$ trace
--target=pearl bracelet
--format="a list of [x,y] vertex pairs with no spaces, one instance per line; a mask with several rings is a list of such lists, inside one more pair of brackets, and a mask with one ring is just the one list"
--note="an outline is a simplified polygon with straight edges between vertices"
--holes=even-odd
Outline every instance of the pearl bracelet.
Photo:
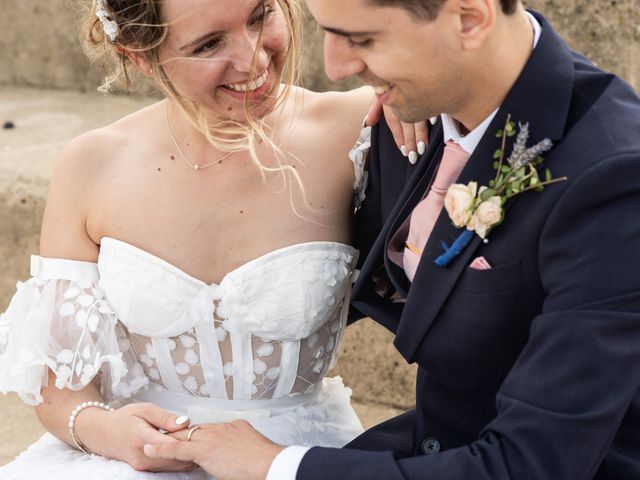
[[107,411],[114,411],[114,408],[102,402],[92,401],[84,402],[76,406],[72,412],[69,418],[68,424],[69,430],[70,435],[78,449],[86,454],[94,455],[94,453],[87,449],[80,441],[76,435],[75,430],[75,422],[76,418],[79,413],[87,408],[94,407],[100,408]]

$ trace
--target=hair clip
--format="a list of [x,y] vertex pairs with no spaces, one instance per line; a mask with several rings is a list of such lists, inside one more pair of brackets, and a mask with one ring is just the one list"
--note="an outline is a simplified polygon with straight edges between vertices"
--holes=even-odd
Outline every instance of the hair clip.
[[102,25],[105,34],[113,44],[116,40],[119,32],[118,23],[111,19],[110,15],[103,0],[97,0],[97,6],[96,15],[100,21]]

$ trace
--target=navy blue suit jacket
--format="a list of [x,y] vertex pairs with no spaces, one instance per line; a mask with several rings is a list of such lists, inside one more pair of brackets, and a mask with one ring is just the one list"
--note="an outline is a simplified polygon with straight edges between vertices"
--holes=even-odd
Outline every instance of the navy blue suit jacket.
[[[481,186],[494,176],[491,157],[501,144],[495,133],[503,127],[508,113],[517,121],[530,122],[530,145],[548,137],[555,145],[545,156],[545,164],[556,177],[567,176],[569,180],[547,187],[544,192],[528,192],[509,200],[504,222],[491,231],[487,245],[477,237],[447,269],[433,263],[441,252],[440,241],[451,242],[459,233],[443,211],[431,235],[410,289],[403,271],[386,258],[386,243],[423,195],[444,147],[440,123],[432,129],[430,147],[414,167],[399,156],[386,125],[376,128],[369,160],[370,183],[364,205],[356,218],[355,239],[365,258],[353,294],[353,306],[395,332],[395,346],[407,361],[419,364],[415,410],[366,432],[345,449],[312,448],[304,457],[296,477],[301,480],[355,479],[496,480],[534,480],[640,479],[640,101],[629,86],[611,74],[604,73],[566,46],[541,16],[542,34],[535,50],[457,182],[478,181]],[[375,293],[373,277],[383,272],[397,289],[408,293],[406,305],[391,302]],[[492,264],[492,270],[480,271],[468,268],[472,258],[482,255]]]

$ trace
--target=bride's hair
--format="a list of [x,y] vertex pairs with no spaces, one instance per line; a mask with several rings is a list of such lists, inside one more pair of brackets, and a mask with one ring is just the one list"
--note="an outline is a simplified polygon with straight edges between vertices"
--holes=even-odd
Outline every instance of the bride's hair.
[[[216,149],[227,152],[248,151],[251,158],[258,166],[261,172],[281,172],[286,183],[286,172],[300,186],[304,197],[304,189],[295,168],[281,163],[284,153],[274,142],[266,124],[261,118],[255,118],[249,110],[247,97],[244,103],[245,123],[228,118],[211,120],[195,102],[181,95],[174,87],[166,75],[159,59],[158,48],[166,38],[169,25],[162,21],[161,11],[163,0],[90,0],[90,5],[83,1],[82,40],[84,50],[91,61],[102,66],[106,72],[103,84],[97,89],[104,93],[119,89],[130,91],[136,86],[141,76],[137,68],[126,54],[143,55],[153,69],[155,82],[160,91],[179,106],[196,129],[200,131]],[[301,46],[303,15],[300,0],[275,0],[281,9],[287,26],[288,40],[282,77],[284,88],[280,89],[277,97],[264,116],[278,108],[284,101],[289,91],[289,87],[298,82],[301,62]],[[256,147],[260,142],[272,146],[278,167],[266,167],[257,156]],[[263,35],[262,25],[249,77],[255,80],[257,58]]]

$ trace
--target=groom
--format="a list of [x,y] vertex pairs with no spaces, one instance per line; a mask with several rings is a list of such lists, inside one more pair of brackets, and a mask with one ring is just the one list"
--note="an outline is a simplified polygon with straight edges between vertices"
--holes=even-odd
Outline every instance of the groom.
[[[220,479],[332,479],[519,480],[640,479],[640,102],[629,86],[614,76],[602,72],[566,46],[540,14],[526,12],[519,0],[306,0],[311,11],[325,31],[326,69],[332,79],[355,75],[375,87],[381,101],[408,122],[436,116],[427,152],[413,165],[397,157],[391,133],[384,124],[374,128],[367,197],[356,221],[355,239],[365,258],[353,294],[353,306],[395,332],[395,345],[408,362],[419,363],[415,410],[367,431],[345,449],[282,447],[269,443],[242,421],[197,432],[205,441],[148,447],[148,454],[195,460]],[[474,188],[458,187],[442,209],[443,197],[451,183],[497,188],[495,167],[501,169],[502,181],[513,172],[507,158],[517,137],[529,147],[549,138],[553,148],[541,148],[540,178],[526,166],[527,184],[512,184],[510,199],[476,215],[474,224],[457,206],[467,207]],[[455,228],[449,216],[475,230],[470,242],[443,267],[435,261],[466,228]],[[533,187],[546,180],[552,180],[542,191]]]

